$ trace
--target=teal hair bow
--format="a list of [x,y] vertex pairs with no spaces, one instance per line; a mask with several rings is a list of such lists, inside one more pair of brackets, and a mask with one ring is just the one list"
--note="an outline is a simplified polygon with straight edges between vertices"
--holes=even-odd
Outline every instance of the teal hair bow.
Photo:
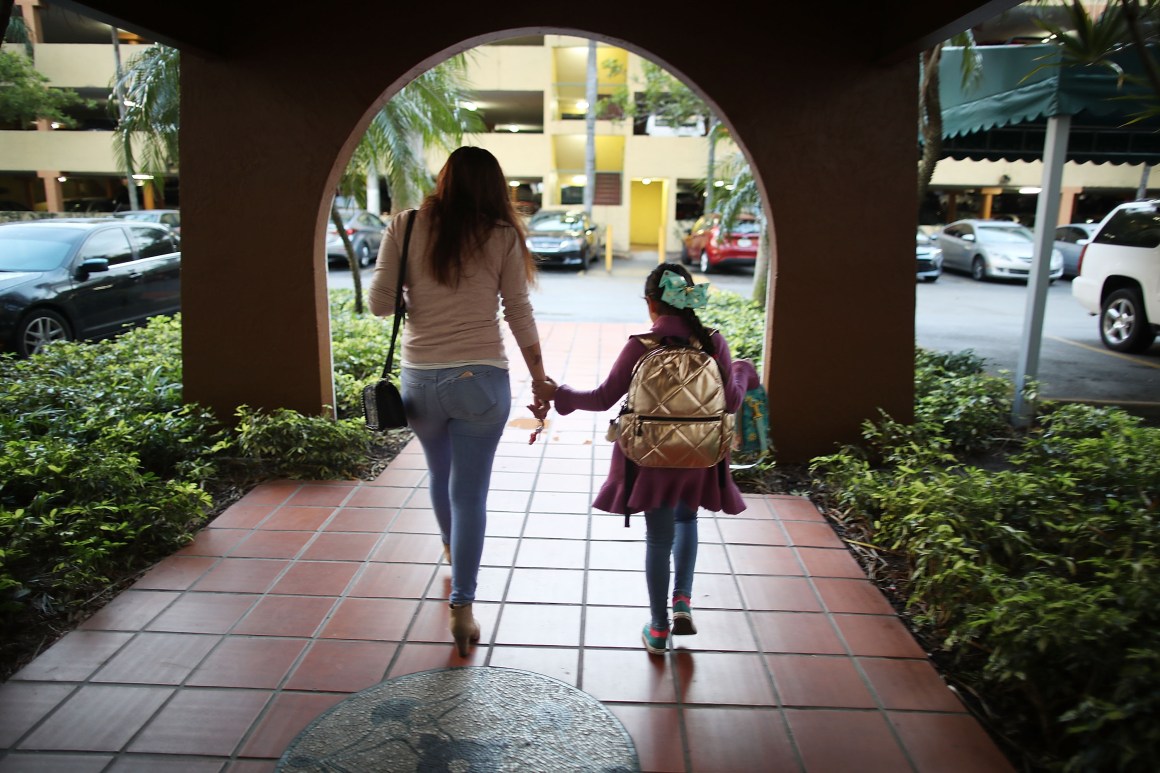
[[659,285],[662,291],[661,300],[672,307],[680,309],[699,309],[707,306],[708,298],[709,283],[689,285],[683,277],[675,272],[666,269],[662,275]]

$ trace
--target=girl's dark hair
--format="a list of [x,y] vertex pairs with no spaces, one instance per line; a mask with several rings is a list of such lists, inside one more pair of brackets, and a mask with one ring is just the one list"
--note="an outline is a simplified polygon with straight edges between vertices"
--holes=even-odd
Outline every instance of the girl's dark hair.
[[423,206],[431,211],[434,237],[431,256],[433,274],[439,283],[446,286],[456,286],[466,264],[485,244],[493,229],[501,224],[508,224],[516,230],[517,242],[524,256],[525,270],[529,283],[535,279],[536,264],[525,244],[525,230],[513,207],[506,178],[496,158],[484,148],[463,146],[453,151],[439,173],[435,189],[424,201]]
[[660,285],[661,278],[665,271],[671,271],[681,276],[690,287],[694,284],[692,277],[683,265],[672,263],[663,263],[654,268],[646,279],[645,286],[645,295],[654,301],[656,310],[659,314],[679,316],[685,319],[705,352],[711,355],[715,354],[715,348],[710,331],[703,325],[693,309],[678,309],[661,300],[663,291]]

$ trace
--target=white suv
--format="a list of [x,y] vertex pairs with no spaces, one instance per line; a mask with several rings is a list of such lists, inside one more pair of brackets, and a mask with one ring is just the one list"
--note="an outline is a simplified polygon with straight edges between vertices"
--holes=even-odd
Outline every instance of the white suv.
[[1081,254],[1078,275],[1072,282],[1072,296],[1093,315],[1098,314],[1101,339],[1109,349],[1122,352],[1142,352],[1150,347],[1160,329],[1160,263],[1160,199],[1125,203],[1114,208],[1102,222],[1096,235]]

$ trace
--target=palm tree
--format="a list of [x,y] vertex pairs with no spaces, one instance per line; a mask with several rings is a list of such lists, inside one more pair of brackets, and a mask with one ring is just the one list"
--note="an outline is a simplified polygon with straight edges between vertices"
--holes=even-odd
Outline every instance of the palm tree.
[[[387,179],[394,210],[419,201],[431,187],[432,180],[422,151],[430,146],[450,149],[460,142],[465,132],[482,129],[482,119],[458,106],[466,99],[466,58],[462,55],[446,60],[409,83],[376,114],[354,153],[341,179],[331,209],[331,218],[344,242],[354,282],[356,313],[363,312],[360,270],[337,209],[338,194],[355,195],[365,207],[365,188],[357,185],[371,173],[383,173]],[[120,78],[113,85],[113,91],[120,94],[125,108],[115,132],[115,150],[120,168],[136,168],[161,180],[176,169],[179,137],[180,53],[175,49],[156,44],[129,61]],[[138,136],[140,158],[134,158],[130,138]]]
[[[179,54],[178,49],[157,45],[145,48],[127,62],[119,78],[114,79],[111,93],[120,95],[121,105],[116,104],[116,97],[111,97],[110,112],[119,119],[114,132],[114,149],[119,169],[135,168],[162,181],[177,168],[179,124]],[[137,139],[138,157],[134,157],[132,139]]]
[[[1157,60],[1154,45],[1157,41],[1157,30],[1160,23],[1160,2],[1149,0],[1142,4],[1137,0],[1121,0],[1109,4],[1095,19],[1081,3],[1075,1],[1068,8],[1066,27],[1042,22],[1041,27],[1052,34],[1050,40],[1060,46],[1061,56],[1057,66],[1098,66],[1110,68],[1121,80],[1143,88],[1146,93],[1136,98],[1142,102],[1140,110],[1132,116],[1132,123],[1160,116],[1160,64]],[[1140,60],[1142,75],[1127,74],[1112,56],[1117,53],[1132,49]]]
[[765,304],[770,266],[770,245],[767,222],[759,188],[748,163],[742,154],[738,152],[723,160],[720,169],[722,176],[730,181],[717,193],[718,210],[721,214],[721,233],[729,233],[742,212],[752,212],[756,218],[760,229],[757,257],[754,268],[754,282],[751,299]]
[[460,144],[464,133],[484,130],[483,119],[476,113],[459,107],[467,101],[466,58],[460,54],[421,74],[405,86],[376,114],[353,154],[341,178],[331,209],[331,220],[343,241],[352,275],[356,314],[363,312],[361,270],[345,231],[337,206],[338,195],[353,196],[365,208],[366,180],[381,174],[386,178],[391,197],[391,211],[398,211],[419,203],[431,188],[434,181],[425,163],[424,150],[435,146],[450,151]]
[[942,151],[943,122],[941,102],[939,97],[941,53],[946,45],[962,46],[964,50],[961,73],[964,88],[981,78],[981,59],[975,46],[973,34],[969,30],[955,36],[948,41],[941,42],[920,54],[919,113],[919,136],[921,140],[921,153],[918,165],[918,180],[917,191],[920,210]]

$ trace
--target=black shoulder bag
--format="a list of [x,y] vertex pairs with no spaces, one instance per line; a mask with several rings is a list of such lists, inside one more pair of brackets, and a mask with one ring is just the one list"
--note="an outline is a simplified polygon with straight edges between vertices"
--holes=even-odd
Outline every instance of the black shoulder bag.
[[406,427],[408,423],[399,389],[389,377],[392,369],[395,345],[405,310],[403,290],[409,242],[416,210],[412,210],[408,216],[401,256],[396,291],[396,301],[392,336],[388,354],[381,378],[376,383],[365,386],[362,393],[363,406],[367,428],[376,431]]

